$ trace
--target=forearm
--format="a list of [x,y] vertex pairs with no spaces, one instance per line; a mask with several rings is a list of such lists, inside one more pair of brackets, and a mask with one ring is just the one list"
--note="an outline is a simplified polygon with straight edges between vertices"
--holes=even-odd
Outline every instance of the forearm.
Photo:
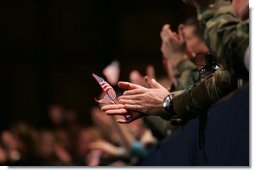
[[202,114],[213,104],[229,93],[233,90],[236,89],[236,85],[234,80],[231,76],[228,71],[221,71],[219,70],[204,80],[196,84],[191,88],[186,90],[181,94],[180,95],[176,95],[173,99],[173,105],[174,113],[178,116],[183,120],[188,120]]

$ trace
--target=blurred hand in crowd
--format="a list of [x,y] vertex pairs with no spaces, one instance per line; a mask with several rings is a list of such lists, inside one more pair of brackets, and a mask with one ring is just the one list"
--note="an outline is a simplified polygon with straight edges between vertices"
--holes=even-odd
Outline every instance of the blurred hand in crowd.
[[[137,84],[142,86],[147,87],[147,86],[144,76],[143,76],[138,72],[140,71],[134,70],[130,73],[130,74],[129,78],[131,83]],[[146,68],[146,76],[150,77],[151,78],[155,78],[155,70],[153,66],[152,65],[148,65]]]
[[6,163],[7,159],[7,154],[3,147],[1,145],[0,147],[0,165],[2,165]]
[[123,148],[117,147],[110,143],[106,141],[102,140],[99,140],[89,144],[89,149],[92,150],[99,150],[103,152],[103,154],[108,156],[115,157],[120,156],[124,154],[124,152]]
[[143,117],[147,115],[159,115],[164,112],[162,104],[163,100],[169,93],[167,89],[166,89],[161,85],[153,79],[149,79],[147,80],[148,84],[153,88],[146,88],[132,83],[126,82],[119,82],[118,85],[121,88],[126,90],[123,94],[123,95],[119,97],[119,102],[118,104],[114,104],[106,105],[102,107],[102,110],[106,111],[106,114],[111,115],[117,115],[128,116],[130,117],[121,118],[117,120],[117,122],[122,123],[128,123],[133,121],[139,118]]
[[138,85],[145,86],[146,84],[144,77],[144,76],[141,75],[139,71],[135,70],[133,70],[130,74],[129,78],[130,82]]
[[176,55],[181,54],[185,54],[186,48],[186,44],[184,38],[184,36],[182,30],[178,30],[179,33],[177,35],[177,33],[172,31],[169,24],[165,24],[162,29],[160,34],[162,42],[161,47],[161,51],[164,57],[168,58],[166,59],[176,60]]
[[5,131],[3,132],[2,132],[1,136],[1,140],[3,144],[5,147],[6,148],[9,150],[16,150],[18,149],[18,145],[19,145],[17,140],[13,134],[9,131]]
[[155,144],[157,141],[155,137],[153,135],[151,131],[152,130],[147,129],[144,133],[140,139],[140,142],[146,147],[150,145]]
[[91,112],[92,120],[95,125],[101,133],[105,139],[110,140],[108,141],[119,142],[121,141],[119,136],[117,132],[114,127],[113,119],[104,114],[106,113],[105,112],[100,110],[99,108],[95,107],[91,109]]
[[63,145],[57,144],[55,146],[55,152],[58,159],[64,164],[71,164],[72,160],[71,155],[66,151],[68,150],[66,150],[61,146]]
[[87,156],[86,157],[86,162],[88,166],[98,166],[100,164],[100,160],[102,153],[100,150],[91,150]]

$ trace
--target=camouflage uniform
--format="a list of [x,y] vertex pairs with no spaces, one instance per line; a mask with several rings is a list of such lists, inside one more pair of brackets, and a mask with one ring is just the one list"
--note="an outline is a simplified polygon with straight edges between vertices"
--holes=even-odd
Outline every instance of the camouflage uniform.
[[175,77],[177,81],[177,84],[174,90],[182,90],[188,88],[199,80],[199,73],[194,63],[189,60],[183,60],[176,66],[175,73]]
[[218,8],[204,8],[199,10],[198,18],[204,27],[204,37],[206,42],[216,55],[218,63],[223,64],[224,69],[218,70],[204,80],[196,84],[192,87],[186,90],[181,94],[174,97],[173,100],[173,105],[174,113],[184,120],[188,120],[202,114],[213,104],[232,91],[237,88],[237,78],[243,78],[248,80],[248,73],[243,64],[243,57],[248,46],[249,36],[249,21],[241,21],[233,15],[231,4],[227,2],[223,2]]
[[212,51],[216,54],[217,62],[224,65],[225,69],[229,71],[232,75],[246,79],[248,79],[248,73],[244,65],[244,55],[247,48],[249,44],[249,20],[243,21],[235,17],[233,13],[232,6],[229,2],[222,1],[217,5],[221,6],[217,9],[215,6],[214,8],[200,9],[199,12],[198,18],[201,24],[201,27],[205,27],[204,37],[206,42]]

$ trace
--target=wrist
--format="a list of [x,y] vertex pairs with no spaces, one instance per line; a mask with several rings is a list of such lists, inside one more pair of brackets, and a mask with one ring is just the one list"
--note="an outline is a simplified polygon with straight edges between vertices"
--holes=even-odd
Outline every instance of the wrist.
[[166,96],[163,101],[163,108],[164,110],[162,114],[162,117],[166,119],[171,119],[174,113],[173,106],[173,98],[171,94],[170,94]]

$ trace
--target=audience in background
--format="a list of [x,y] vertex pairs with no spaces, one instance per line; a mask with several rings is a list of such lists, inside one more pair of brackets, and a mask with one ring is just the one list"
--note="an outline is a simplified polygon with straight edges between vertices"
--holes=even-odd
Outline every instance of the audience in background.
[[[29,165],[58,166],[102,166],[106,165],[117,166],[136,165],[149,154],[159,142],[169,137],[172,132],[184,125],[192,119],[204,114],[212,104],[220,100],[226,95],[237,88],[231,81],[237,81],[248,86],[248,72],[234,72],[246,67],[243,62],[249,59],[248,52],[248,21],[239,21],[247,19],[247,0],[232,1],[235,17],[232,13],[231,4],[222,0],[217,0],[213,3],[207,1],[193,0],[186,0],[201,11],[203,19],[190,19],[178,26],[177,32],[173,31],[168,23],[163,26],[160,35],[163,66],[165,70],[167,77],[156,78],[156,69],[151,65],[147,65],[146,76],[142,76],[137,69],[132,71],[129,76],[130,82],[120,82],[119,87],[126,90],[116,103],[92,107],[90,111],[93,125],[84,125],[79,123],[78,114],[74,110],[66,108],[59,104],[51,104],[48,109],[48,115],[52,128],[35,128],[28,124],[21,121],[11,125],[9,129],[0,132],[0,165]],[[209,47],[216,53],[219,64],[221,70],[215,70],[202,80],[199,73],[205,67],[197,62],[197,57],[203,53],[203,61],[208,62],[209,48],[205,42],[209,43]],[[102,71],[108,81],[115,86],[119,78],[120,70],[118,61],[114,61]],[[166,111],[164,104],[165,97],[169,96],[170,92],[173,97],[169,97],[171,105]],[[170,112],[174,112],[181,120],[176,127],[171,118],[175,119]],[[221,10],[220,7],[228,8],[231,12]],[[235,61],[242,62],[236,68]],[[179,96],[185,100],[178,102]],[[213,31],[218,27],[219,33]],[[216,6],[222,2],[222,6]],[[205,20],[206,23],[198,23]],[[226,75],[220,74],[226,71]],[[224,76],[229,79],[223,80]],[[207,11],[203,12],[205,6]],[[201,28],[202,24],[207,26]],[[212,101],[207,104],[208,99]],[[203,90],[201,94],[198,90]],[[211,11],[213,15],[209,15]],[[185,119],[185,122],[180,122]]]

